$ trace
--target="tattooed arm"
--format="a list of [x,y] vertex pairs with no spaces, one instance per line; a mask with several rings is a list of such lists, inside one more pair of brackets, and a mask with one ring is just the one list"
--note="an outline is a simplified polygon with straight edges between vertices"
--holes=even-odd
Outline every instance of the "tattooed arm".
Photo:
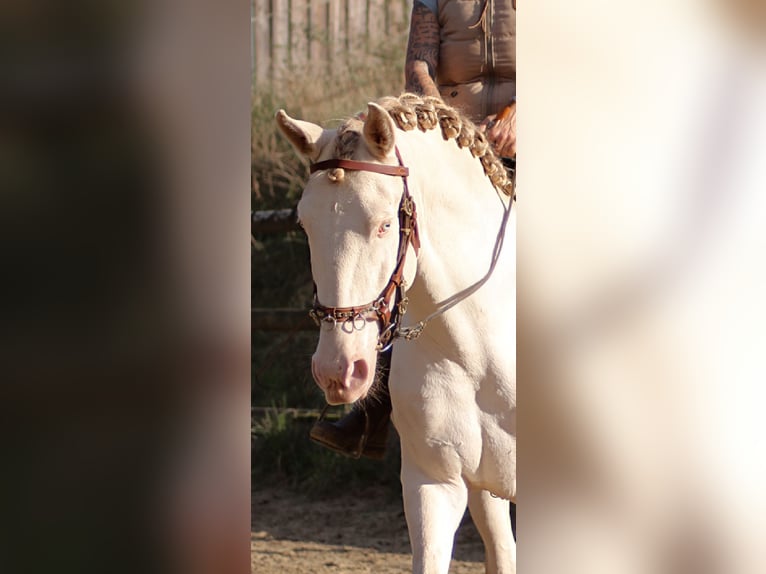
[[413,5],[405,67],[405,90],[424,95],[440,97],[435,81],[439,55],[440,34],[437,16],[427,7],[416,0]]

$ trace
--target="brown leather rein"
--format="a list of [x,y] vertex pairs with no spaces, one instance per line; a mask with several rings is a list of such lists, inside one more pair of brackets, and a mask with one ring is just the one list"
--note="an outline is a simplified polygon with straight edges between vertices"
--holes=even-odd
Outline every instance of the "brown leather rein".
[[393,343],[400,320],[405,313],[408,301],[405,292],[404,270],[408,246],[412,245],[417,255],[420,246],[415,203],[409,191],[407,177],[410,171],[403,163],[399,150],[394,148],[399,165],[395,166],[339,158],[322,161],[311,165],[311,173],[321,170],[341,168],[353,171],[364,171],[386,175],[402,177],[403,191],[399,207],[399,222],[400,232],[396,266],[388,282],[376,299],[364,305],[347,307],[327,307],[319,302],[315,284],[313,307],[309,314],[319,327],[324,322],[329,324],[334,328],[338,323],[347,324],[357,331],[363,329],[368,318],[377,319],[380,329],[377,350],[383,352],[389,349]]

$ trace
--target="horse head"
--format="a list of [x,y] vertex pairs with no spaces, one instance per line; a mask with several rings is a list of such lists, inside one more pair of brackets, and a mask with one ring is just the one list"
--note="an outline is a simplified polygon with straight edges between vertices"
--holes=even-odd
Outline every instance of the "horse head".
[[391,315],[396,314],[394,292],[413,280],[415,272],[415,256],[406,254],[413,249],[399,228],[406,229],[401,214],[403,201],[407,194],[405,173],[395,148],[396,127],[388,112],[376,103],[369,103],[366,116],[349,119],[338,129],[329,130],[308,122],[292,119],[281,109],[276,115],[277,124],[296,150],[312,162],[312,172],[298,205],[298,218],[308,237],[315,288],[314,317],[321,326],[319,342],[312,360],[312,373],[329,404],[350,403],[365,397],[373,384],[378,351],[390,325]]

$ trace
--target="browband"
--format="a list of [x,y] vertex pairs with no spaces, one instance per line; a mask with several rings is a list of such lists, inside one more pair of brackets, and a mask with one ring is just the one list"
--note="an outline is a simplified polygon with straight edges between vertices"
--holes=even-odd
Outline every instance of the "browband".
[[388,175],[404,177],[408,176],[410,170],[406,167],[401,165],[396,166],[379,164],[339,158],[326,160],[318,163],[311,164],[310,172],[313,173],[317,171],[327,169],[342,168],[354,171],[368,171]]

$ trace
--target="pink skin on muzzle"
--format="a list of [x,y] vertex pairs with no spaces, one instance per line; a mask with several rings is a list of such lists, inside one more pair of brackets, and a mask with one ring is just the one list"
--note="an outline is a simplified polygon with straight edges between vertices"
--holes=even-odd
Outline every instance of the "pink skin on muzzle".
[[374,319],[368,319],[365,324],[356,326],[351,322],[339,323],[329,328],[323,324],[321,328],[317,348],[312,357],[312,374],[317,385],[324,391],[326,400],[330,405],[349,404],[365,397],[373,383],[377,359],[378,325]]
[[351,403],[363,397],[369,389],[371,382],[371,370],[369,362],[365,359],[360,357],[353,360],[346,359],[340,355],[327,361],[318,351],[312,356],[312,374],[318,386],[324,391],[326,400],[330,404],[334,405]]

